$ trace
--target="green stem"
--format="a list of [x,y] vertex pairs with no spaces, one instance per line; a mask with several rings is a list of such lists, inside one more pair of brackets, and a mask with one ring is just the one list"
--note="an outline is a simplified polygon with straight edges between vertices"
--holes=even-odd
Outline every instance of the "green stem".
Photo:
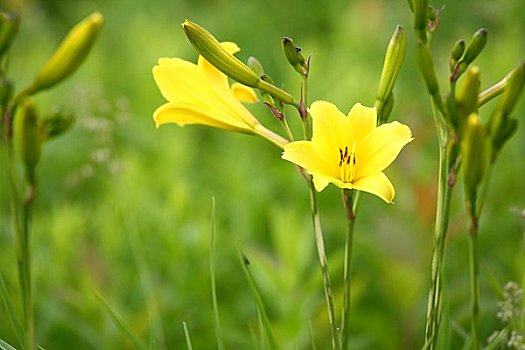
[[431,350],[436,349],[441,315],[442,297],[443,272],[445,257],[446,238],[448,227],[451,194],[452,188],[448,182],[451,175],[449,169],[451,148],[449,135],[444,124],[438,115],[435,107],[433,108],[439,142],[439,168],[438,191],[435,226],[434,237],[434,245],[432,255],[431,287],[429,293],[427,309],[427,316],[425,336],[425,348]]
[[479,94],[478,99],[478,108],[488,102],[502,93],[504,89],[508,82],[506,76],[505,78],[485,90]]
[[470,216],[469,223],[469,266],[470,282],[471,304],[471,328],[472,350],[479,350],[480,347],[479,342],[479,300],[480,296],[479,289],[479,262],[478,239],[478,228],[476,215],[471,205],[469,205]]
[[342,349],[347,350],[349,338],[350,333],[349,329],[350,311],[351,289],[351,268],[352,248],[356,215],[356,211],[355,211],[358,200],[358,192],[351,190],[342,190],[343,201],[347,220],[347,226],[345,242],[344,267],[344,284],[343,299],[342,322]]
[[27,349],[31,350],[35,349],[34,334],[34,308],[32,296],[31,259],[30,237],[31,227],[32,203],[24,203],[22,210],[22,227],[21,254],[22,268],[20,272],[20,276],[22,288],[23,305],[27,343]]
[[337,350],[341,349],[341,346],[338,334],[338,329],[335,314],[335,305],[334,301],[333,290],[329,273],[328,264],[324,244],[324,240],[317,207],[317,202],[315,190],[311,174],[308,177],[308,182],[310,202],[314,231],[315,232],[316,244],[323,280],[323,284],[328,314],[329,321],[331,329],[332,348]]

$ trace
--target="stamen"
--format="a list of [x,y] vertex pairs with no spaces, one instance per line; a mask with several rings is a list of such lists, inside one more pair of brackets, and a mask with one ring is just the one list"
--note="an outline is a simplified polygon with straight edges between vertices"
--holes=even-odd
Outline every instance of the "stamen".
[[340,161],[339,163],[341,180],[345,182],[351,182],[354,180],[355,176],[356,155],[355,152],[356,144],[353,142],[349,153],[349,147],[345,145],[344,152],[343,152],[342,148],[339,148]]

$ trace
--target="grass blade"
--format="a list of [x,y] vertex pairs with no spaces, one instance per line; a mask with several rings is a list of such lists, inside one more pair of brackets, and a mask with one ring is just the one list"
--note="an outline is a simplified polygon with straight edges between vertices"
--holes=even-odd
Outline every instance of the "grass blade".
[[7,310],[11,324],[15,332],[16,337],[19,344],[23,344],[23,339],[25,339],[24,335],[24,331],[22,326],[19,320],[16,315],[15,309],[9,298],[9,297],[5,283],[2,274],[0,274],[0,291],[4,305]]
[[183,321],[183,327],[186,341],[187,349],[188,350],[193,350],[190,337],[189,332],[187,328],[186,322]]
[[273,334],[271,324],[268,317],[262,298],[259,291],[249,267],[249,261],[238,246],[238,251],[241,264],[244,273],[247,280],[248,284],[255,299],[257,306],[262,318],[262,322],[264,326],[264,334],[266,339],[267,345],[270,350],[277,350],[278,348],[277,343]]
[[131,330],[124,320],[123,317],[118,314],[109,304],[101,294],[97,291],[93,289],[93,291],[98,300],[99,300],[109,313],[112,319],[117,327],[126,337],[131,343],[135,349],[140,350],[148,350],[148,348]]
[[0,339],[0,349],[5,350],[16,350],[16,349],[4,341]]
[[215,331],[216,335],[217,347],[220,350],[225,350],[224,338],[223,338],[218,309],[218,308],[215,279],[215,199],[216,198],[212,197],[211,224],[210,222],[210,267],[211,284],[212,298],[215,321]]
[[313,323],[309,322],[309,330],[311,345],[312,350],[317,350],[317,348],[314,335],[312,324]]

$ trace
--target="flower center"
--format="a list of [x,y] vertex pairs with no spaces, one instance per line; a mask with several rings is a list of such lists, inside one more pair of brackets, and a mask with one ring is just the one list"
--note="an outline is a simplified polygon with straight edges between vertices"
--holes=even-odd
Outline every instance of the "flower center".
[[343,148],[345,149],[339,148],[340,161],[339,163],[340,173],[340,177],[342,181],[346,183],[350,183],[354,180],[355,174],[356,157],[355,152],[356,143],[353,142],[349,153],[348,145]]

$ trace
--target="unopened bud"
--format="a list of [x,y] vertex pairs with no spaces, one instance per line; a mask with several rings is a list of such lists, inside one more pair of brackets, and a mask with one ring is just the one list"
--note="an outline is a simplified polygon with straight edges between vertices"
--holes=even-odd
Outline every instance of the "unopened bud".
[[458,108],[458,115],[460,128],[471,114],[477,110],[477,106],[480,84],[480,69],[476,66],[472,66],[467,72],[465,76],[458,85],[456,96],[456,100]]
[[484,126],[481,124],[479,116],[473,113],[468,118],[465,128],[465,132],[462,137],[461,144],[462,168],[466,195],[471,204],[476,202],[477,190],[483,178],[486,169],[488,157],[487,142],[486,134]]
[[292,39],[287,37],[283,37],[282,42],[282,48],[286,58],[290,64],[294,69],[297,72],[304,77],[308,77],[308,66],[306,61],[304,57],[301,52],[300,48],[295,46]]
[[503,94],[501,98],[500,107],[504,115],[509,115],[512,111],[516,104],[520,96],[524,86],[525,82],[525,62],[522,62],[519,66],[509,73],[505,78],[508,81],[503,91]]
[[73,124],[75,120],[73,115],[59,111],[54,113],[44,116],[41,121],[40,126],[42,136],[46,139],[49,139],[60,135],[67,131]]
[[250,56],[247,61],[247,64],[250,69],[256,74],[260,77],[264,74],[264,70],[262,65],[255,57],[251,56]]
[[15,14],[0,10],[0,58],[7,52],[13,41],[17,33],[19,28],[20,18]]
[[231,78],[243,84],[254,88],[260,80],[260,76],[256,74],[253,70],[233,55],[224,49],[216,38],[205,29],[187,19],[186,21],[182,23],[182,27],[187,37],[198,53],[219,70]]
[[42,90],[47,89],[59,83],[68,77],[80,66],[87,56],[94,43],[103,24],[103,16],[99,13],[93,13],[73,27],[52,56],[38,74],[29,90],[28,88],[27,94],[33,94]]
[[463,61],[467,63],[467,65],[474,61],[474,60],[480,53],[484,47],[487,41],[487,37],[488,33],[486,29],[481,28],[473,35],[468,45],[464,56]]
[[421,42],[417,43],[416,59],[419,69],[424,79],[428,92],[432,95],[439,93],[439,87],[435,73],[433,60],[427,47]]
[[391,94],[394,85],[406,53],[406,40],[403,28],[402,26],[398,25],[395,30],[390,40],[386,53],[382,71],[380,78],[376,96],[376,100],[381,101],[380,105],[384,104]]
[[455,66],[461,58],[463,55],[465,51],[465,41],[462,39],[456,42],[453,47],[451,53],[450,64],[449,62],[450,67],[450,71],[453,72]]
[[20,157],[24,166],[26,181],[31,184],[35,184],[36,180],[35,173],[35,169],[40,157],[41,153],[42,138],[38,126],[38,117],[35,105],[31,100],[26,98],[19,107],[17,115],[15,119],[15,139],[17,144]]
[[378,125],[386,123],[388,120],[394,105],[394,96],[393,92],[391,92],[386,100],[383,104],[381,104],[377,111],[378,115],[377,117],[378,121]]

